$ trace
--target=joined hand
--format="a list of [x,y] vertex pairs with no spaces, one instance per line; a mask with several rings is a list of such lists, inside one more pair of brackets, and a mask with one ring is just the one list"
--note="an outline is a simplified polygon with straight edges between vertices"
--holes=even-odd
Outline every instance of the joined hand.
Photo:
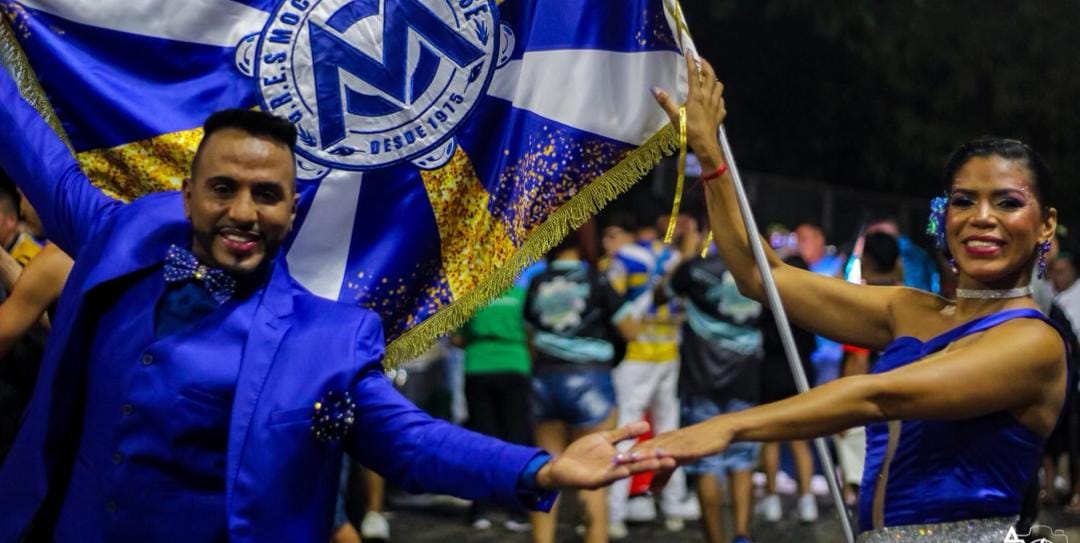
[[617,454],[616,445],[620,442],[638,437],[650,431],[647,422],[636,422],[618,429],[590,434],[580,438],[569,445],[565,451],[543,467],[537,474],[537,485],[545,489],[571,488],[596,489],[640,472],[672,470],[676,467],[676,462],[661,451],[654,450],[627,454]]
[[667,484],[676,466],[694,462],[704,457],[723,452],[731,442],[734,436],[730,426],[726,424],[723,416],[674,431],[662,434],[653,439],[637,444],[631,449],[630,454],[638,453],[646,458],[659,455],[674,462],[672,466],[660,470],[653,479],[649,489],[655,492],[659,491]]

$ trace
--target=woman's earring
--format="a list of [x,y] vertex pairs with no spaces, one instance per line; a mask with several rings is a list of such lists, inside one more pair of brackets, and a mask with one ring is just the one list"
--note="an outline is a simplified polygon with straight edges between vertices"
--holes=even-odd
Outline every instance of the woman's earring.
[[959,272],[957,264],[955,258],[949,258],[948,262],[951,270],[954,275],[957,275]]
[[1038,279],[1044,279],[1046,276],[1046,256],[1049,252],[1051,248],[1051,242],[1048,240],[1039,244],[1037,249],[1039,253],[1038,264],[1038,273],[1037,275]]

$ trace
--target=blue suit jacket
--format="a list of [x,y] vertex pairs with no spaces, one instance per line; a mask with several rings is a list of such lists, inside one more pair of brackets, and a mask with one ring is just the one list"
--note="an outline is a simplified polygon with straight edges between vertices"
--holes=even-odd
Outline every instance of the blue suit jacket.
[[[404,399],[381,374],[384,338],[379,318],[371,311],[314,297],[291,279],[281,257],[261,295],[250,332],[232,340],[245,343],[229,428],[225,479],[229,534],[232,541],[327,541],[343,451],[408,490],[455,494],[466,498],[515,502],[518,473],[540,450],[506,444],[432,418]],[[50,238],[77,260],[64,289],[34,395],[14,446],[0,472],[0,542],[16,542],[34,522],[49,529],[70,475],[81,431],[82,410],[89,336],[93,327],[95,291],[103,285],[160,263],[169,244],[189,245],[192,233],[178,193],[155,194],[126,205],[110,199],[91,186],[65,147],[20,95],[6,72],[0,69],[0,162],[19,184],[39,212]],[[324,444],[314,439],[310,427],[313,404],[331,390],[350,390],[358,408],[358,419],[345,441]]]

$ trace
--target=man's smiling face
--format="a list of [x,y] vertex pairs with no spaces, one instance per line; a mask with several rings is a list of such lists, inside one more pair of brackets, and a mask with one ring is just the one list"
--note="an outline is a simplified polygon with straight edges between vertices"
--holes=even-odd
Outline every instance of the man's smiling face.
[[182,190],[185,210],[194,230],[193,252],[201,261],[237,276],[244,276],[252,273],[274,256],[291,229],[296,210],[295,167],[294,157],[289,147],[268,137],[256,136],[237,128],[224,128],[213,133],[204,141],[192,167],[192,179],[184,181]]

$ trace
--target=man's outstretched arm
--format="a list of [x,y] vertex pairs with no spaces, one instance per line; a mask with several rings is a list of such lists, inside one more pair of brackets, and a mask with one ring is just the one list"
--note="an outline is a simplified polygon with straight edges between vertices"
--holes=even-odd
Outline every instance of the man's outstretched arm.
[[23,98],[10,74],[0,66],[0,150],[0,166],[19,186],[39,213],[48,238],[70,255],[76,255],[92,232],[95,222],[122,204],[104,194],[92,185],[67,147],[33,107]]
[[349,454],[355,459],[410,492],[428,492],[453,495],[468,499],[520,504],[532,509],[547,510],[553,500],[544,498],[545,492],[577,488],[598,488],[639,472],[675,468],[674,460],[653,456],[616,462],[616,443],[637,437],[649,431],[648,423],[640,422],[615,430],[591,434],[573,442],[561,455],[550,457],[540,449],[512,444],[464,429],[425,413],[402,396],[377,369],[365,373],[355,390],[357,418],[350,436]]
[[[450,494],[469,499],[522,504],[534,509],[547,510],[552,500],[539,499],[544,492],[566,488],[598,488],[638,472],[673,468],[675,464],[671,458],[643,457],[632,463],[615,462],[617,441],[634,438],[648,431],[648,424],[639,423],[617,430],[592,434],[575,441],[561,455],[550,458],[540,449],[511,444],[461,428],[428,415],[403,397],[382,374],[380,363],[382,341],[381,326],[374,317],[361,331],[360,356],[371,357],[353,390],[357,419],[351,430],[347,449],[352,457],[408,491]],[[377,346],[364,352],[364,344]]]

